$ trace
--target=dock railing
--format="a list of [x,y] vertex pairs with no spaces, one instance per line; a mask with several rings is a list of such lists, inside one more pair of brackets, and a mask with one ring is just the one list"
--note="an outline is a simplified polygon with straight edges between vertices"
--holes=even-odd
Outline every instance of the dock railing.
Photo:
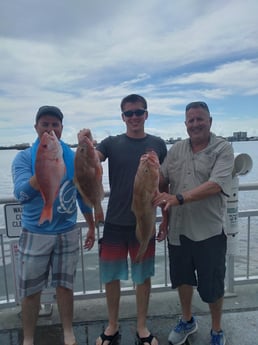
[[[225,282],[226,290],[226,296],[234,293],[234,286],[242,284],[258,284],[258,208],[247,210],[239,210],[238,214],[239,222],[239,233],[228,237],[227,273]],[[80,229],[80,252],[79,261],[77,267],[76,280],[74,293],[75,299],[83,299],[101,297],[104,295],[105,291],[100,279],[100,271],[98,251],[98,240],[102,237],[103,226],[98,227],[96,233],[96,242],[92,251],[85,251],[83,245],[87,228],[87,224],[82,221],[78,221],[76,226]],[[19,301],[17,285],[17,250],[19,233],[9,229],[8,220],[6,218],[6,225],[0,228],[0,309],[18,305]],[[155,275],[152,280],[152,292],[170,290],[169,269],[167,246],[166,240],[156,244],[156,252]],[[5,198],[0,200],[0,205],[2,205],[6,217],[9,218],[6,205],[15,206],[19,212],[13,222],[14,228],[16,227],[18,232],[20,223],[19,205],[14,198]],[[55,290],[49,287],[45,289],[42,295],[42,304],[55,303]],[[239,191],[258,191],[258,182],[254,183],[239,184]],[[135,288],[130,279],[128,282],[122,282],[122,294],[133,294]],[[157,228],[160,221],[161,217],[157,215]],[[105,198],[108,198],[109,193],[105,193]]]

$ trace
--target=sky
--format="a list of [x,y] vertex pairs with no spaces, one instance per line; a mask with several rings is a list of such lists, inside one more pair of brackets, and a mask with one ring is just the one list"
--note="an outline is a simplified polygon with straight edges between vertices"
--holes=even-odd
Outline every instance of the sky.
[[0,146],[34,142],[36,135],[34,125],[36,112],[41,105],[56,105],[64,112],[63,140],[71,144],[76,143],[78,130],[89,127],[98,142],[109,135],[118,135],[126,130],[121,117],[120,104],[122,98],[132,93],[140,94],[147,99],[149,116],[146,122],[145,131],[165,139],[187,137],[184,122],[186,103],[198,100],[207,102],[213,119],[212,129],[217,135],[228,136],[237,131],[246,131],[249,136],[258,136],[258,0],[182,0],[178,1],[164,0],[58,0],[11,0],[0,2]]

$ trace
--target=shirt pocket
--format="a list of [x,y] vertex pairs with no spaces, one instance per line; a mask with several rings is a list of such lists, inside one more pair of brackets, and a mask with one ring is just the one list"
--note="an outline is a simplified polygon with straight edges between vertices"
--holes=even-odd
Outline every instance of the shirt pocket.
[[205,153],[197,154],[195,158],[194,159],[195,167],[195,171],[201,182],[207,181],[210,177],[213,169],[216,162],[217,155],[216,152],[208,152],[210,153]]
[[182,161],[171,161],[168,166],[168,172],[170,184],[175,185],[177,185],[182,179],[182,178],[186,171],[186,161],[184,160],[180,160]]

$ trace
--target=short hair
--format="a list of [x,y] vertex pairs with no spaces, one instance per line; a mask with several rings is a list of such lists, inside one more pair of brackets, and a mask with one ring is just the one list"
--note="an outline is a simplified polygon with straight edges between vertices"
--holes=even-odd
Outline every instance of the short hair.
[[130,94],[122,99],[120,106],[121,110],[123,111],[123,110],[125,103],[132,103],[141,102],[143,105],[144,109],[148,110],[147,109],[147,102],[145,98],[139,95],[135,94]]
[[210,116],[210,112],[208,106],[205,102],[201,101],[195,101],[193,102],[192,102],[188,104],[187,105],[185,109],[185,113],[186,112],[192,108],[202,108],[207,111]]

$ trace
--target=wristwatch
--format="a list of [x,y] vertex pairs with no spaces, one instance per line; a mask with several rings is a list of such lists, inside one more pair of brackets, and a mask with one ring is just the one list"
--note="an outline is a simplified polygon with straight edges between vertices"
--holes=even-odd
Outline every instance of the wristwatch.
[[176,194],[176,199],[178,200],[179,204],[180,205],[184,204],[184,198],[182,194]]

